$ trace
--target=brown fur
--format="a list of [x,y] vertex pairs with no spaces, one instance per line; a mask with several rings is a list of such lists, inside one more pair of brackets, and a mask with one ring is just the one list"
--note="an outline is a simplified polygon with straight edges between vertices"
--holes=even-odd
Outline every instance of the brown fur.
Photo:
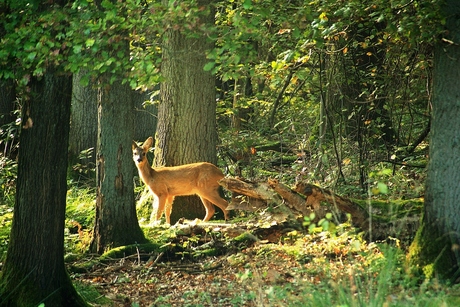
[[152,216],[156,221],[160,219],[164,211],[165,212],[166,222],[170,225],[170,215],[172,210],[172,206],[175,196],[193,195],[195,194],[199,196],[206,210],[204,221],[209,221],[215,212],[214,204],[223,211],[226,219],[228,218],[228,213],[226,209],[228,204],[219,194],[219,185],[218,181],[224,178],[222,171],[214,165],[206,162],[202,162],[170,167],[166,167],[152,168],[147,159],[146,154],[153,144],[153,138],[149,137],[144,143],[142,147],[138,146],[133,140],[132,148],[133,152],[133,159],[138,169],[140,177],[154,195],[154,199]]

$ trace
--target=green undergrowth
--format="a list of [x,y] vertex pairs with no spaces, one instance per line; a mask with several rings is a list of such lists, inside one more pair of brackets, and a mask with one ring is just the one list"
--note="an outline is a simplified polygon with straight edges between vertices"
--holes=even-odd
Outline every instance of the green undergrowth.
[[7,248],[9,240],[9,236],[12,223],[13,215],[13,210],[12,206],[4,204],[5,205],[0,205],[0,259],[4,259],[5,255],[6,257]]
[[[86,261],[80,257],[78,266],[71,266],[71,273],[77,280],[83,272],[91,272],[103,262],[109,267],[113,263],[119,263],[117,259],[145,263],[153,258],[161,268],[171,268],[172,272],[188,263],[205,266],[217,261],[223,264],[220,273],[227,282],[222,281],[215,272],[202,278],[210,280],[205,288],[185,290],[180,298],[151,292],[152,306],[173,306],[180,301],[182,306],[277,306],[453,306],[460,304],[458,288],[439,283],[436,279],[424,280],[410,275],[405,259],[405,251],[399,248],[395,237],[394,244],[366,242],[362,233],[347,224],[337,225],[332,232],[324,231],[317,227],[313,233],[279,227],[269,228],[262,232],[255,228],[249,229],[236,236],[231,236],[218,227],[208,226],[199,231],[191,231],[186,227],[168,227],[163,224],[156,226],[143,226],[144,235],[153,243],[145,245],[136,245],[114,249],[99,258]],[[377,216],[401,216],[417,212],[422,206],[422,199],[395,201],[356,201],[366,208],[370,205]],[[91,189],[80,193],[69,191],[69,197],[76,199],[69,202],[68,218],[78,221],[86,228],[91,229],[91,220],[83,217],[92,214],[94,204]],[[123,280],[148,284],[153,277],[131,276],[124,272]],[[91,284],[79,282],[79,292],[104,291],[100,288],[92,289]],[[244,221],[250,214],[238,217],[238,222],[232,221],[233,224],[255,227],[256,223]],[[113,303],[98,301],[89,294],[84,294],[87,300],[101,306],[117,305]],[[159,276],[154,283],[175,285],[173,280],[163,280]],[[216,286],[228,296],[216,299],[215,291]],[[80,237],[74,236],[70,240],[78,241]],[[274,235],[278,242],[271,242]],[[155,270],[155,266],[146,271]],[[219,248],[221,253],[214,253]],[[208,247],[209,242],[215,242]]]
[[104,296],[94,287],[90,285],[84,283],[78,282],[73,282],[74,287],[82,298],[93,306],[111,306],[113,305],[111,300]]
[[[268,238],[277,233],[279,229],[272,232],[265,233],[266,237],[259,236],[259,240],[246,240],[255,237],[248,231],[230,241],[244,241],[244,245],[235,248],[222,256],[222,273],[228,281],[224,282],[216,273],[208,274],[202,273],[204,279],[208,280],[208,284],[202,289],[189,288],[180,298],[159,295],[153,306],[171,306],[179,300],[184,303],[180,306],[218,306],[222,304],[227,306],[385,306],[457,306],[460,302],[457,296],[460,289],[441,284],[435,279],[427,280],[418,279],[408,273],[405,258],[405,252],[397,246],[383,243],[369,243],[364,240],[362,234],[347,224],[337,225],[335,232],[321,231],[309,234],[301,231],[280,232],[279,242],[267,242]],[[195,258],[191,262],[204,264],[216,261],[215,258]],[[188,262],[172,261],[167,264],[172,271]],[[223,287],[220,291],[226,293],[227,297],[220,297],[214,289]]]
[[[460,289],[456,286],[443,284],[434,279],[423,279],[411,275],[407,266],[405,250],[399,247],[398,238],[393,238],[390,244],[382,242],[367,242],[363,233],[347,224],[340,224],[327,232],[317,226],[313,231],[286,228],[282,225],[268,225],[262,231],[255,223],[247,220],[258,216],[251,214],[236,214],[237,218],[231,220],[232,227],[228,230],[212,225],[196,228],[185,225],[181,227],[153,226],[141,223],[145,235],[152,243],[145,245],[135,245],[114,249],[101,257],[87,254],[94,222],[95,192],[92,188],[70,185],[67,201],[65,244],[67,266],[78,291],[88,302],[96,306],[118,306],[107,292],[123,291],[122,287],[133,289],[152,283],[156,285],[149,295],[151,306],[270,306],[459,306]],[[418,213],[423,205],[423,198],[404,200],[353,200],[368,210],[370,206],[374,215],[384,220]],[[208,273],[207,269],[201,269],[191,275],[184,275],[184,283],[200,276],[208,282],[203,289],[186,288],[178,297],[160,292],[167,286],[174,288],[177,281],[171,279],[186,264],[207,268],[216,264],[219,269]],[[11,205],[0,205],[0,251],[5,252],[13,213]],[[107,275],[111,265],[130,262],[135,263],[134,268],[126,267],[118,282],[106,286],[98,286],[94,276]],[[132,298],[132,306],[145,306],[137,303],[133,293],[125,297]],[[148,221],[150,212],[138,213],[140,218]],[[246,229],[235,235],[231,235],[233,229]],[[154,273],[159,269],[166,270],[167,275]],[[153,258],[156,264],[151,267],[146,266]],[[117,280],[118,275],[113,275],[111,280]]]
[[383,222],[385,221],[389,221],[413,215],[420,215],[422,211],[424,203],[423,198],[415,198],[413,199],[383,200],[376,199],[366,200],[353,199],[353,201],[359,205],[367,211],[372,213],[373,217],[379,221]]

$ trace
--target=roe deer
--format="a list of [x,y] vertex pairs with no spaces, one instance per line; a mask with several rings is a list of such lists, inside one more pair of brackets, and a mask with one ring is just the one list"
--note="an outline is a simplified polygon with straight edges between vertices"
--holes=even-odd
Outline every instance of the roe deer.
[[204,221],[209,221],[215,212],[214,204],[224,212],[226,221],[228,217],[227,207],[228,203],[219,194],[219,185],[218,181],[224,178],[222,171],[213,164],[205,162],[189,164],[171,167],[166,167],[152,168],[148,162],[146,154],[153,144],[153,138],[151,136],[144,142],[142,147],[138,146],[136,142],[132,142],[133,159],[138,169],[142,181],[148,186],[154,197],[152,216],[157,222],[165,211],[166,222],[170,225],[170,216],[172,209],[172,204],[175,196],[182,196],[195,194],[199,196],[206,210]]

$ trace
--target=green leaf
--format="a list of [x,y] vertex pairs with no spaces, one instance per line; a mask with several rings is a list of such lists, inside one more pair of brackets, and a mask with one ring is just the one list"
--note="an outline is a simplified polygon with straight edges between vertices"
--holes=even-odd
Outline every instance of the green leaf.
[[91,39],[87,39],[86,42],[86,46],[89,47],[93,46],[95,42],[95,39],[89,38]]
[[73,50],[75,54],[77,54],[81,53],[82,47],[83,49],[82,45],[75,45],[74,47],[73,45]]
[[208,71],[212,70],[215,66],[216,63],[214,62],[208,62],[204,67],[204,69],[203,67],[204,71]]
[[388,169],[384,169],[379,172],[380,175],[391,175],[393,171],[394,170],[390,169],[386,168]]
[[27,57],[28,60],[33,61],[35,58],[37,54],[37,52],[30,52]]
[[89,75],[83,75],[80,79],[80,84],[83,86],[88,86],[90,78],[89,79]]
[[243,4],[243,8],[247,10],[248,9],[252,8],[252,0],[245,0]]
[[379,182],[377,183],[379,184],[377,184],[379,192],[383,194],[387,194],[388,192],[388,187],[385,183]]

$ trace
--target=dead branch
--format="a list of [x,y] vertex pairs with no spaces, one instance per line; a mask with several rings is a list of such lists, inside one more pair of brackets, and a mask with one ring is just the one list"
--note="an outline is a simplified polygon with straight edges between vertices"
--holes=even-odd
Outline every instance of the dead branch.
[[340,196],[328,190],[322,189],[315,185],[303,182],[298,182],[293,190],[306,196],[306,204],[310,205],[314,208],[318,208],[321,202],[326,202],[337,207],[338,209],[342,211],[350,214],[352,219],[353,224],[365,230],[368,228],[368,223],[367,223],[369,215],[366,210],[357,204],[350,200]]
[[256,183],[243,181],[236,178],[227,177],[220,180],[219,184],[228,190],[236,193],[241,194],[248,196],[252,198],[259,199],[266,201],[274,201],[279,200],[279,196],[271,190],[267,184],[263,183]]
[[305,200],[299,195],[297,193],[286,186],[278,182],[278,180],[273,179],[269,179],[268,182],[269,186],[277,193],[287,202],[286,205],[292,210],[297,213],[299,213],[305,216],[309,216],[313,211],[311,206],[305,206]]
[[[339,217],[341,212],[350,213],[352,224],[366,231],[368,227],[368,214],[366,210],[347,198],[342,197],[312,184],[301,182],[297,183],[293,190],[274,179],[269,179],[267,183],[261,183],[247,182],[234,178],[224,178],[219,183],[228,190],[238,194],[233,196],[232,201],[228,208],[229,210],[236,209],[254,211],[258,209],[268,208],[268,204],[274,204],[283,211],[286,218],[289,216],[294,219],[300,215],[305,216],[315,213],[315,220],[324,218],[327,212],[333,212]],[[330,204],[330,206],[325,206],[321,204],[323,202]],[[304,199],[300,194],[304,195],[307,199]]]

